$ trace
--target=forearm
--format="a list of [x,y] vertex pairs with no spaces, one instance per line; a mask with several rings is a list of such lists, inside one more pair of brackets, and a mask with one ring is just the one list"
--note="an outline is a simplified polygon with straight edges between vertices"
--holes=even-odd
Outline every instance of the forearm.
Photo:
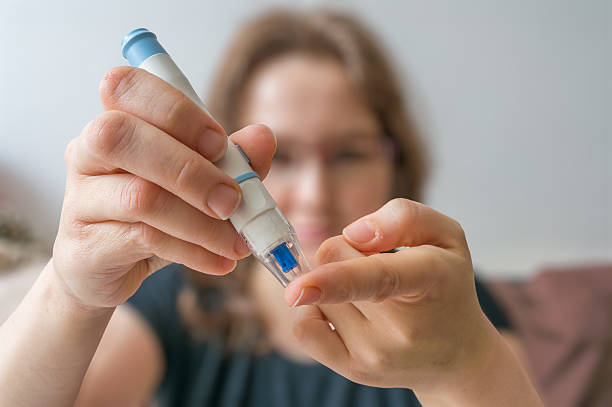
[[91,309],[81,305],[66,293],[54,272],[52,262],[49,262],[30,291],[13,314],[0,328],[0,405],[23,406],[43,405],[48,406],[64,406],[73,404],[84,376],[114,309]]
[[436,391],[416,393],[424,406],[431,407],[486,406],[508,407],[512,406],[543,407],[543,403],[519,360],[508,345],[492,326],[490,326],[490,340],[486,341],[488,350],[483,353],[483,358],[461,374],[459,379]]

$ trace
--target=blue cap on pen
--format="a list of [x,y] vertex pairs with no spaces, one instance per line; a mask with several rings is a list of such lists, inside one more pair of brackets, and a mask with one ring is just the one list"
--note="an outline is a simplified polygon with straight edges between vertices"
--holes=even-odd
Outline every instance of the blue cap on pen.
[[167,53],[163,47],[159,43],[155,34],[144,28],[139,28],[131,31],[123,38],[121,45],[123,56],[127,59],[131,66],[137,67],[148,58],[153,55],[163,53]]

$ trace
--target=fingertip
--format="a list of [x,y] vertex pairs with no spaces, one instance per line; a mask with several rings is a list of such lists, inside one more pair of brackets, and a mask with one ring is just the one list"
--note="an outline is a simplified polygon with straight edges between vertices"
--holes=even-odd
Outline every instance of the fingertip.
[[118,88],[127,80],[129,81],[132,76],[135,75],[137,68],[126,66],[118,66],[111,69],[105,73],[100,82],[98,87],[99,95],[103,105],[106,107],[112,100],[113,95],[116,95]]
[[215,255],[217,260],[212,260],[212,265],[210,262],[207,264],[196,264],[188,262],[183,264],[187,267],[200,273],[215,276],[224,276],[232,272],[235,268],[237,264],[237,261],[220,255]]
[[221,256],[219,256],[217,264],[218,266],[218,271],[219,269],[218,275],[222,276],[228,274],[234,270],[237,264],[237,261],[232,259]]
[[251,254],[251,250],[245,240],[239,235],[236,238],[234,246],[234,251],[237,257],[237,259],[242,259],[246,257]]
[[263,126],[269,133],[272,136],[274,144],[273,145],[273,152],[275,152],[277,148],[278,144],[278,140],[276,136],[276,135],[272,129],[272,128],[265,124],[261,123],[260,122],[259,126]]
[[261,179],[265,178],[269,170],[274,153],[276,149],[277,141],[272,131],[268,126],[261,124],[253,124],[245,127],[231,135],[230,138],[232,142],[240,146],[248,158],[253,169],[257,172]]

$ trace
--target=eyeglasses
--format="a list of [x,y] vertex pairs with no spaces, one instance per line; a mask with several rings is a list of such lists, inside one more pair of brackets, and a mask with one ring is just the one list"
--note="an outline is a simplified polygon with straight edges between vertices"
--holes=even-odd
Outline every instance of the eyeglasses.
[[291,182],[309,165],[320,165],[328,178],[333,181],[348,182],[361,179],[370,175],[383,165],[390,165],[393,161],[394,153],[393,142],[388,136],[361,138],[350,143],[322,145],[317,146],[301,144],[279,144],[273,159],[268,179],[274,182]]

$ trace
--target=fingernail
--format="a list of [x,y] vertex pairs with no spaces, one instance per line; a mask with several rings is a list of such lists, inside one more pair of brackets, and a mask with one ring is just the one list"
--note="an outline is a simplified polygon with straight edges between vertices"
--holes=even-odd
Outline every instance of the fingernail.
[[343,234],[349,239],[356,243],[366,243],[372,240],[376,237],[376,230],[374,226],[370,220],[362,219],[348,226],[343,230]]
[[227,137],[212,129],[207,129],[199,138],[197,148],[198,152],[212,162],[219,160],[225,153],[227,146]]
[[243,238],[239,236],[236,241],[234,247],[235,252],[241,257],[246,256],[249,252],[250,254],[250,250],[247,244]]
[[207,202],[209,208],[220,218],[224,220],[228,218],[233,213],[240,203],[240,195],[238,191],[229,185],[223,184],[219,184],[212,189],[212,190],[209,194]]
[[313,304],[319,300],[321,296],[321,290],[316,287],[303,287],[301,290],[299,295],[295,302],[291,305],[293,307],[301,305],[306,305]]

